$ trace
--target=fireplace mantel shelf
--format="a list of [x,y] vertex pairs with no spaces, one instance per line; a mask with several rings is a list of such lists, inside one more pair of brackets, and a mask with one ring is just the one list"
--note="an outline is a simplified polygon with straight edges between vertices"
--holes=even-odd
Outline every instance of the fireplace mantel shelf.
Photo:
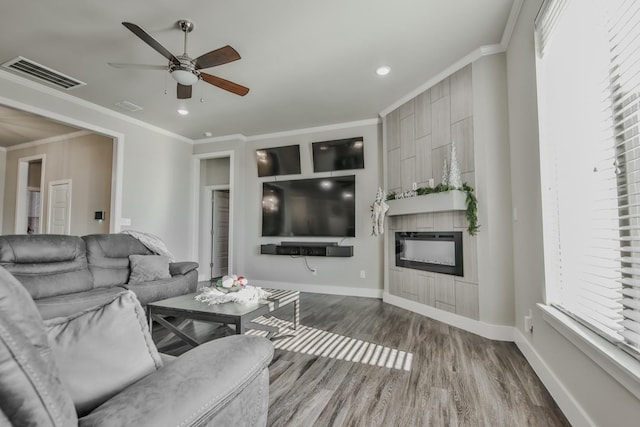
[[426,195],[387,201],[389,208],[387,215],[391,216],[406,215],[422,213],[442,212],[451,211],[466,210],[466,193],[458,190],[446,191],[448,192],[434,193]]

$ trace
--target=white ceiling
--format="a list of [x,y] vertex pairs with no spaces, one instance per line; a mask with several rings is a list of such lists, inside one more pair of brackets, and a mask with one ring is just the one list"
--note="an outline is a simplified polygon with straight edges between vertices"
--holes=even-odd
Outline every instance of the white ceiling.
[[[323,1],[255,0],[129,1],[35,0],[4,2],[0,18],[3,37],[0,43],[0,64],[20,55],[87,83],[67,93],[193,139],[202,139],[205,131],[217,136],[234,134],[255,135],[374,118],[383,110],[458,60],[481,46],[500,43],[514,0],[327,0]],[[175,83],[166,71],[114,69],[106,62],[121,62],[165,65],[167,61],[123,26],[122,20],[138,24],[175,55],[182,54],[183,34],[174,24],[181,18],[190,18],[195,24],[195,30],[190,34],[188,52],[192,58],[228,44],[240,52],[241,60],[204,71],[250,87],[248,96],[239,97],[202,82],[195,84],[192,100],[176,100]],[[131,113],[119,109],[114,103],[126,100],[143,107],[141,111]],[[383,78],[375,75],[375,69],[382,64],[391,66],[391,73]],[[176,111],[185,105],[190,111],[189,116],[179,116]]]
[[80,129],[63,124],[29,113],[0,105],[0,147],[9,147],[24,143],[42,140],[48,138],[73,133]]

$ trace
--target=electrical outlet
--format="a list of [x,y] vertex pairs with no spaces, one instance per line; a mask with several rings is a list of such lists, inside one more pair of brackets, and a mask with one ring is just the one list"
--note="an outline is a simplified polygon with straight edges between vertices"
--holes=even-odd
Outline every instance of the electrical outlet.
[[131,224],[131,219],[129,218],[121,218],[120,221],[120,225],[123,226],[130,226]]
[[312,275],[317,276],[317,269],[313,269],[311,270],[312,274]]
[[361,270],[360,273],[360,277],[361,279],[365,279],[366,278],[366,274],[365,270]]
[[525,330],[532,333],[533,331],[533,322],[532,311],[533,310],[529,309],[529,314],[525,316],[524,317],[524,324]]
[[428,181],[428,184],[430,188],[434,188],[435,186],[435,182],[434,178],[430,178]]

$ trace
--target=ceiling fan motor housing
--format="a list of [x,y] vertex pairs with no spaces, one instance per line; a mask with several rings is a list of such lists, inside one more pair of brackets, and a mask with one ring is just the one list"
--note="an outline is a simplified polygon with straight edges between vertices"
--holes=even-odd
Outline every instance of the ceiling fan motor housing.
[[195,66],[195,61],[187,56],[183,55],[177,57],[180,63],[170,63],[169,68],[171,75],[177,82],[183,85],[188,86],[195,84],[199,80],[200,76],[199,72]]

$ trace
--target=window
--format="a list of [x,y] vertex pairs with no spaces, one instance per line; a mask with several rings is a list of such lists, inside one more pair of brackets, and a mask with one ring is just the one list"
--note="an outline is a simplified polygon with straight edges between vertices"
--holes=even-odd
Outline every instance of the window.
[[635,356],[640,358],[640,136],[639,132],[640,82],[640,2],[632,0],[546,0],[536,20],[537,69],[542,195],[547,303],[555,306]]

